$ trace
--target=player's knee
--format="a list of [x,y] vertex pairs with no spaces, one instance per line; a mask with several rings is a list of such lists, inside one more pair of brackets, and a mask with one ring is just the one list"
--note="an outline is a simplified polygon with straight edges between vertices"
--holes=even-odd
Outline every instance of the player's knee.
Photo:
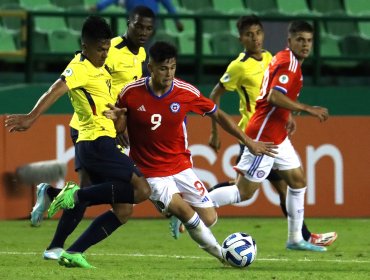
[[217,223],[218,219],[217,212],[216,214],[211,217],[210,217],[204,221],[203,221],[205,225],[209,228],[214,226]]
[[149,198],[151,194],[151,189],[148,183],[144,180],[139,185],[135,186],[134,191],[134,195],[135,203],[139,203],[149,199]]
[[255,190],[254,191],[248,190],[239,190],[240,200],[241,201],[245,201],[251,199],[253,197]]

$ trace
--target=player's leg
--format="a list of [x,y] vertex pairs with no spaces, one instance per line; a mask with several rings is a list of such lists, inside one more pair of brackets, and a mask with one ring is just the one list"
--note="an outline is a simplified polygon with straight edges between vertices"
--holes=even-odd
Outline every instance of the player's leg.
[[[98,138],[97,141],[78,143],[77,146],[78,155],[83,165],[89,172],[94,183],[100,181],[105,183],[96,184],[86,188],[74,190],[69,196],[73,198],[73,203],[75,204],[87,202],[91,205],[104,204],[108,203],[114,205],[114,211],[109,211],[96,218],[85,232],[75,241],[71,247],[67,249],[67,255],[62,256],[59,264],[68,266],[69,262],[76,258],[75,262],[75,266],[84,267],[86,260],[81,258],[82,252],[91,246],[99,242],[109,236],[129,218],[132,212],[132,204],[141,202],[149,197],[150,193],[150,187],[140,172],[134,165],[132,161],[116,147],[114,140],[108,138],[102,139]],[[108,179],[120,181],[107,182]],[[80,265],[77,260],[82,260]],[[72,251],[79,253],[71,254]]]
[[[152,190],[151,200],[159,211],[165,214],[169,212],[180,220],[185,226],[191,238],[203,249],[220,260],[222,260],[221,248],[212,233],[189,204],[189,203],[182,198],[189,199],[189,193],[185,193],[188,188],[194,194],[197,192],[195,188],[197,187],[207,195],[207,192],[203,185],[198,180],[200,179],[195,180],[197,186],[193,185],[193,181],[190,183],[186,182],[189,176],[192,176],[189,178],[197,178],[192,170],[188,168],[189,172],[182,174],[184,171],[172,176],[165,177],[147,178]],[[208,207],[212,207],[211,199],[208,199],[208,204],[204,205]],[[201,197],[205,198],[208,196],[201,196],[198,194],[199,203],[201,203]],[[205,199],[203,203],[207,202]]]
[[[43,219],[44,213],[49,207],[54,198],[60,193],[61,189],[56,188],[46,183],[42,183],[37,186],[36,191],[36,202],[31,212],[31,226],[40,226]],[[75,145],[78,138],[78,130],[74,129],[75,128],[70,127],[70,133],[71,139],[74,145]],[[77,172],[81,169],[81,165],[77,157],[75,155],[75,171]],[[80,171],[79,173],[80,183],[81,187],[85,185],[81,178]]]
[[[214,207],[208,192],[204,185],[196,175],[192,169],[188,169],[175,176],[175,178],[184,200],[191,205],[191,206],[198,214],[202,220],[204,224],[208,227],[212,227],[217,221],[217,213]],[[179,236],[179,234],[185,231],[185,227],[175,216],[171,216],[170,227],[172,235],[176,240]]]
[[189,204],[184,201],[179,194],[173,194],[168,210],[174,215],[183,223],[189,234],[192,239],[204,250],[213,256],[220,260],[222,260],[221,248],[216,239],[209,228],[204,224],[202,220],[199,216],[192,208]]
[[[286,204],[286,195],[288,186],[286,182],[280,177],[276,171],[272,170],[271,171],[267,178],[273,186],[278,193],[279,195],[280,201],[280,205],[281,209],[285,216],[286,217],[287,217]],[[311,237],[311,233],[306,225],[304,221],[303,222],[302,229],[302,233],[304,240],[309,241],[310,237]]]
[[[86,209],[88,203],[79,203],[72,209],[64,210],[59,222],[53,238],[51,242],[43,254],[44,259],[58,259],[63,251],[60,249],[64,248],[64,244],[69,235],[73,232],[82,219]],[[81,189],[90,185],[91,185],[90,178],[87,172],[83,169],[79,167],[78,172]]]

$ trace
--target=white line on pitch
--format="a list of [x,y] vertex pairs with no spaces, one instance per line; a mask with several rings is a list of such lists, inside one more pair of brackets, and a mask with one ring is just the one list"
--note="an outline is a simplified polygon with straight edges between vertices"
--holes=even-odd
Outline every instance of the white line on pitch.
[[[99,256],[110,256],[133,257],[149,257],[163,258],[186,259],[211,259],[211,257],[190,256],[172,255],[145,254],[137,253],[133,254],[113,253],[91,253],[88,255]],[[370,260],[339,260],[309,259],[305,258],[303,259],[299,259],[275,258],[257,258],[258,261],[274,262],[279,261],[283,261],[287,262],[291,261],[308,262],[323,262],[344,263],[370,263]],[[41,253],[31,252],[18,252],[4,251],[0,251],[0,255],[42,255]]]

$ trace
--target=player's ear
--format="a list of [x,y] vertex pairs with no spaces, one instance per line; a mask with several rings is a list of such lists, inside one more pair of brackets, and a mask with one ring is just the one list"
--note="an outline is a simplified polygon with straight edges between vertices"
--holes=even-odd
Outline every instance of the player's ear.
[[81,49],[82,51],[86,51],[86,45],[82,40],[81,42]]

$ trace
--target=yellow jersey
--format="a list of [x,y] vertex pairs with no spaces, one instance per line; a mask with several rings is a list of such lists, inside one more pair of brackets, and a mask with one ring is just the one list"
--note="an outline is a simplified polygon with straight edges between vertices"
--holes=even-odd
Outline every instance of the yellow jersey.
[[[127,46],[127,39],[122,36],[118,36],[111,39],[111,46],[108,52],[108,56],[105,63],[106,66],[111,75],[112,79],[111,93],[114,98],[114,102],[111,104],[115,104],[116,100],[122,89],[125,85],[138,79],[142,77],[142,68],[146,58],[146,53],[144,48],[140,47],[137,54],[132,53]],[[75,129],[79,130],[79,126],[78,119],[76,114],[74,114],[71,120],[69,125]]]
[[257,60],[252,57],[246,52],[240,53],[237,59],[233,60],[228,66],[226,71],[221,78],[220,82],[228,92],[237,91],[240,100],[239,107],[239,111],[242,117],[238,125],[244,132],[249,120],[255,111],[256,100],[259,95],[261,85],[264,73],[268,66],[273,56],[269,52],[264,50],[262,53],[262,60]]
[[61,77],[66,83],[69,89],[68,94],[74,109],[75,115],[79,125],[79,134],[77,142],[82,140],[91,141],[101,136],[108,136],[114,138],[116,137],[116,132],[113,121],[103,116],[102,112],[107,109],[106,104],[109,103],[114,104],[117,96],[111,92],[112,77],[105,66],[101,67],[96,67],[80,52],[75,55],[74,59],[68,64]]

